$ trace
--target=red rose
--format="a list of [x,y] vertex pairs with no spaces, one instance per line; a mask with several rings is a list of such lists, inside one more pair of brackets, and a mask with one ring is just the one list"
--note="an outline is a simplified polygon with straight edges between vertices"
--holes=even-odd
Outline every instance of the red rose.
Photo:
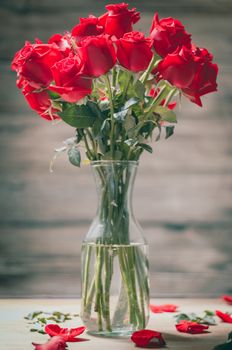
[[55,113],[59,112],[52,106],[52,102],[49,95],[45,90],[41,91],[37,91],[32,87],[28,84],[26,84],[23,89],[22,91],[27,101],[31,108],[37,112],[42,118],[49,120],[59,119],[59,116]]
[[22,78],[32,86],[36,88],[45,87],[52,81],[52,77],[51,68],[55,62],[59,61],[62,57],[62,56],[56,44],[43,44],[39,43],[33,44],[26,42],[25,46],[15,54],[15,56],[12,62],[12,69],[16,71],[20,80]]
[[135,7],[128,11],[128,4],[124,3],[120,3],[122,4],[111,4],[106,6],[106,9],[109,11],[103,15],[99,18],[99,23],[104,26],[105,30],[105,34],[107,34],[111,36],[115,36],[118,38],[122,38],[125,33],[130,32],[133,30],[132,25],[133,24],[139,21],[140,17],[140,13],[136,11]]
[[176,324],[176,329],[180,332],[194,334],[198,334],[205,333],[205,331],[209,328],[207,325],[199,324],[199,323],[186,320],[183,320]]
[[216,81],[218,73],[218,68],[217,64],[212,63],[213,57],[206,49],[193,47],[193,51],[194,61],[197,63],[196,66],[197,67],[195,73],[194,78],[191,84],[183,90],[184,94],[193,102],[202,107],[202,103],[200,97],[211,92],[217,91],[217,85]]
[[178,52],[168,55],[158,64],[158,72],[162,75],[163,79],[168,80],[173,85],[182,90],[183,93],[193,102],[201,106],[202,106],[200,98],[203,95],[217,90],[216,78],[217,78],[218,69],[217,65],[212,63],[213,56],[205,49],[200,49],[193,46],[191,51],[184,47]]
[[80,24],[76,25],[72,30],[72,36],[74,36],[78,41],[84,37],[89,36],[96,36],[101,34],[104,32],[104,28],[103,26],[99,24],[99,20],[97,17],[93,16],[89,16],[88,18],[80,18]]
[[78,53],[81,58],[85,64],[88,74],[92,77],[97,77],[106,73],[115,65],[116,61],[116,55],[114,47],[111,40],[105,35],[99,36],[93,36],[87,37],[81,41],[78,45]]
[[48,44],[51,44],[55,43],[56,44],[63,55],[63,58],[67,57],[71,52],[72,51],[71,38],[72,37],[67,34],[65,35],[58,34],[54,34],[48,41]]
[[186,32],[184,27],[180,21],[176,19],[170,18],[165,18],[159,21],[158,14],[157,12],[154,16],[150,32],[150,36],[152,40],[155,51],[162,57],[164,57],[169,54],[175,51],[178,47],[185,46],[191,49],[191,35]]
[[86,96],[91,93],[92,82],[91,78],[87,76],[84,70],[83,62],[81,60],[78,56],[70,55],[70,56],[56,63],[52,68],[53,77],[56,85],[50,85],[49,89],[59,94],[61,98],[68,102],[72,103],[78,101]]
[[139,72],[145,70],[148,66],[151,60],[153,54],[152,53],[150,45],[150,39],[145,38],[143,33],[139,32],[131,32],[124,34],[123,38],[122,38],[117,41],[117,57],[120,64],[127,69],[133,72]]

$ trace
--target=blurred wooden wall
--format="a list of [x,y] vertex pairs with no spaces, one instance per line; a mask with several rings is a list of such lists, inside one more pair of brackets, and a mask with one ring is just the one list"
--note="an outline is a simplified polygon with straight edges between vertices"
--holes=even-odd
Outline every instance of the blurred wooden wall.
[[[137,217],[141,223],[150,246],[151,256],[151,290],[153,296],[214,296],[223,293],[232,293],[231,273],[232,269],[231,237],[232,225],[232,115],[232,61],[232,1],[168,0],[145,1],[129,1],[142,12],[142,19],[136,28],[148,31],[154,11],[158,11],[161,17],[176,16],[184,23],[198,45],[207,47],[215,56],[215,61],[219,63],[219,92],[203,98],[203,109],[183,100],[182,107],[178,113],[179,121],[174,138],[154,144],[154,155],[144,155],[139,168],[134,197],[134,205]],[[0,0],[0,143],[0,162],[1,166],[0,183],[0,296],[74,296],[80,294],[80,247],[96,208],[95,188],[89,166],[83,166],[80,170],[69,164],[65,156],[57,160],[54,174],[49,174],[49,165],[54,149],[65,139],[74,135],[73,129],[62,124],[54,125],[41,119],[30,110],[15,85],[15,73],[10,71],[10,62],[15,52],[23,45],[25,40],[32,40],[36,37],[46,40],[51,34],[72,28],[80,17],[84,17],[89,13],[102,14],[105,1],[55,0]]]

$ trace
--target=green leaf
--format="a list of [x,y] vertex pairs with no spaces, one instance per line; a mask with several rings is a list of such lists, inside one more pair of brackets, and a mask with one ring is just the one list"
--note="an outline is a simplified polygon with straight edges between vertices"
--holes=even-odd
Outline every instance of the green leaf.
[[[78,147],[76,146],[78,145],[74,145],[68,150],[68,154],[69,160],[74,166],[80,167],[81,159],[81,155]],[[54,313],[53,313],[54,315],[56,314]]]
[[100,137],[101,137],[101,130],[103,122],[98,118],[97,117],[92,127],[92,130],[94,138],[97,139]]
[[135,119],[132,115],[128,114],[127,114],[125,118],[124,125],[126,131],[128,131],[134,127],[135,127],[136,124]]
[[92,101],[88,101],[87,103],[87,107],[89,107],[89,108],[95,116],[96,116],[100,119],[102,119],[103,115],[101,110],[99,109],[98,104]]
[[182,313],[174,316],[176,318],[176,322],[178,323],[183,320],[190,320],[189,316],[186,314]]
[[78,106],[72,104],[63,109],[63,111],[58,113],[62,120],[73,127],[78,128],[86,128],[91,127],[94,123],[96,118],[93,114],[92,110],[86,105],[82,105]]
[[166,139],[173,135],[174,133],[174,128],[176,127],[172,126],[167,126],[166,129],[166,138],[165,136]]
[[152,111],[160,115],[163,121],[166,121],[170,123],[177,123],[176,114],[171,110],[167,107],[165,106],[158,106]]
[[203,317],[200,321],[200,323],[210,325],[216,325],[216,322],[213,316],[207,316],[207,315]]
[[127,83],[129,78],[132,76],[131,72],[130,72],[126,70],[120,69],[118,75],[118,82],[121,90],[123,91]]
[[151,146],[147,144],[143,143],[139,143],[138,146],[139,146],[150,153],[153,153],[153,150]]
[[52,99],[60,99],[60,95],[58,93],[48,90],[46,90],[49,95],[51,98]]
[[206,310],[204,311],[207,316],[215,316],[215,312],[208,310]]
[[135,92],[139,99],[143,99],[144,97],[145,91],[145,87],[143,83],[139,80],[137,80],[134,86],[134,88]]

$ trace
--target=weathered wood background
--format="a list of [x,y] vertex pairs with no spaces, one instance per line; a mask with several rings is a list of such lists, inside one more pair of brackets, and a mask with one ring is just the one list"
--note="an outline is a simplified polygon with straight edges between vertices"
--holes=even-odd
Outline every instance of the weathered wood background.
[[[232,293],[232,247],[231,243],[232,225],[232,114],[232,1],[175,0],[129,1],[141,10],[143,17],[137,29],[149,28],[154,10],[158,10],[161,16],[174,16],[182,20],[197,43],[213,52],[219,65],[219,92],[203,98],[204,107],[200,108],[185,100],[179,113],[179,123],[174,137],[156,144],[154,154],[143,156],[139,169],[134,196],[134,203],[136,214],[142,225],[151,250],[151,290],[153,296],[214,296],[224,293]],[[1,135],[0,160],[1,169],[0,180],[0,231],[0,296],[75,296],[80,294],[80,247],[96,208],[95,188],[89,167],[84,166],[79,170],[69,164],[65,157],[56,161],[54,174],[49,174],[49,163],[55,147],[68,137],[73,136],[73,130],[62,124],[52,125],[36,116],[26,105],[22,96],[15,86],[15,74],[10,71],[10,60],[26,39],[32,40],[36,37],[46,40],[52,33],[69,29],[76,24],[78,17],[84,17],[88,13],[100,14],[106,1],[81,0],[0,0],[0,131]]]

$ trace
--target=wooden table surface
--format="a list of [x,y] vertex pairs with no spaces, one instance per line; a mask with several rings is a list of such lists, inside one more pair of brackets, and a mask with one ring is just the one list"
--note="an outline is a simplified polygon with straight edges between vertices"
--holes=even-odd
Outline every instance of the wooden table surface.
[[[31,312],[38,310],[54,312],[55,310],[63,312],[78,313],[80,310],[80,300],[76,299],[2,299],[0,302],[0,348],[3,350],[28,350],[33,349],[31,342],[35,342],[42,343],[46,342],[47,336],[34,333],[30,333],[28,323],[24,320],[24,316]],[[217,318],[217,325],[209,327],[209,334],[193,335],[176,332],[173,314],[167,313],[161,314],[151,314],[150,320],[147,328],[162,332],[167,343],[168,349],[172,350],[176,349],[181,350],[212,350],[215,345],[222,343],[227,339],[228,333],[232,330],[231,324],[223,323]],[[179,312],[194,312],[200,315],[205,309],[212,310],[219,309],[223,311],[230,311],[231,306],[227,305],[218,299],[157,299],[151,301],[157,304],[170,303],[174,303],[179,306]],[[112,349],[128,350],[134,348],[134,344],[128,339],[114,339],[94,337],[84,334],[90,341],[74,343],[69,343],[68,350],[83,349]],[[76,327],[82,324],[80,319],[78,318],[69,322],[68,326]]]

